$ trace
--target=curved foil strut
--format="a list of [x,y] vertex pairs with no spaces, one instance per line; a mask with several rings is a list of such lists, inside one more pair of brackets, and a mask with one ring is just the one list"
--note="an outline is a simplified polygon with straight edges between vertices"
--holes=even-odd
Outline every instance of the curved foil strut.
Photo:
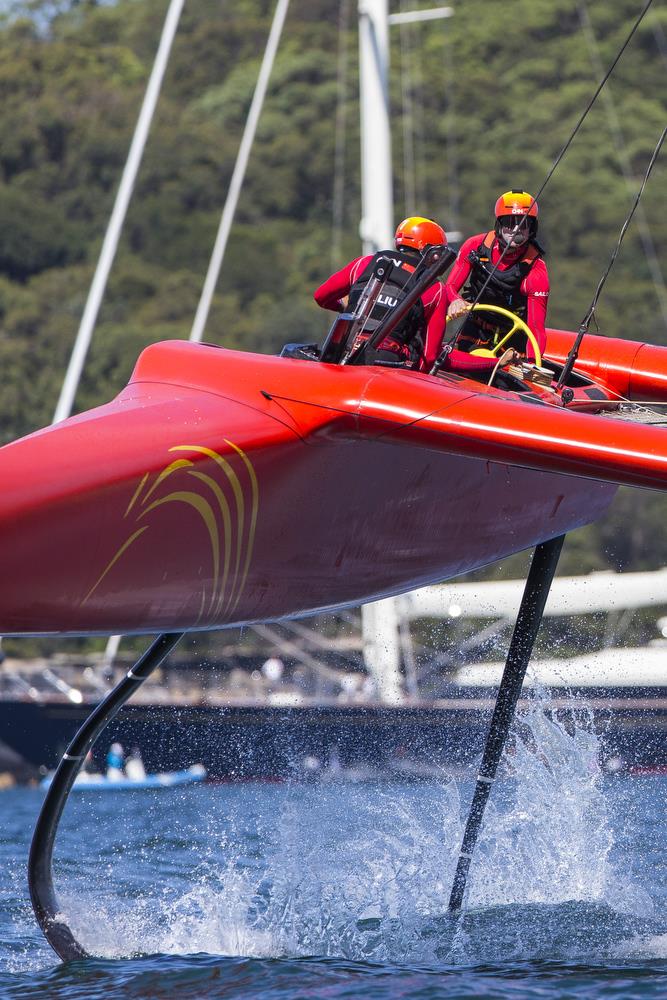
[[64,754],[48,789],[34,832],[29,855],[28,878],[31,899],[36,918],[48,942],[59,957],[64,961],[90,957],[84,947],[76,940],[59,907],[53,881],[52,861],[54,844],[60,819],[72,787],[88,752],[102,732],[124,704],[175,647],[185,633],[179,632],[160,635],[120,682],[94,710],[77,733]]

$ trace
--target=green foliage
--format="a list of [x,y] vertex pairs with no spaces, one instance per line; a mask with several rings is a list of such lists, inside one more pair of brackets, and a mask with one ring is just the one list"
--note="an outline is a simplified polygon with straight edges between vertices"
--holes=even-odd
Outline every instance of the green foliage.
[[27,191],[14,186],[2,185],[0,189],[0,271],[14,281],[24,281],[33,275],[54,268],[60,268],[81,258],[85,252],[81,237],[81,227],[70,222],[61,206],[36,203]]
[[[0,441],[6,441],[46,423],[52,416],[161,32],[166,0],[24,0],[6,5],[0,21],[0,355],[5,377],[0,402]],[[580,20],[581,5],[565,0],[515,0],[512,4],[465,0],[450,19],[392,30],[391,106],[393,127],[396,219],[416,211],[469,234],[487,228],[497,193],[515,186],[537,191],[600,78]],[[360,202],[356,4],[349,4],[346,91],[338,79],[339,0],[292,0],[206,334],[207,339],[236,348],[274,353],[285,340],[319,340],[332,318],[314,306],[312,290],[332,269],[358,253]],[[184,12],[77,401],[78,409],[104,402],[122,388],[142,347],[159,339],[188,336],[247,114],[274,7],[272,0],[188,0]],[[610,80],[607,98],[599,100],[539,201],[552,283],[551,325],[576,328],[590,302],[665,119],[664,56],[660,51],[667,15],[659,8],[649,14]],[[574,536],[563,557],[565,570],[658,565],[667,561],[663,498],[626,491],[607,520]],[[667,343],[667,335],[636,219],[633,223],[597,311],[603,333]],[[587,0],[602,65],[609,65],[638,12],[637,0]],[[663,208],[667,167],[658,163],[645,194],[644,208],[659,260],[667,247],[667,218]],[[342,233],[332,233],[336,115],[346,110],[345,193]],[[612,116],[620,123],[631,175],[629,186],[621,169]],[[341,248],[332,262],[334,235]]]

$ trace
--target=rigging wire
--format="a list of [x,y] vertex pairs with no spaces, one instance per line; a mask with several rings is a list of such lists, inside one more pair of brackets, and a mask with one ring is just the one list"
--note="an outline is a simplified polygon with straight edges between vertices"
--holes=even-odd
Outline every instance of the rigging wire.
[[170,0],[166,14],[157,52],[155,57],[112,210],[104,237],[98,260],[52,422],[57,423],[71,415],[79,383],[110,273],[114,260],[146,144],[183,7],[184,0]]
[[664,62],[667,64],[667,38],[664,30],[660,22],[654,21],[652,25],[652,29],[657,47]]
[[567,141],[553,163],[543,183],[532,202],[536,202],[543,192],[567,150],[571,144],[588,114],[628,45],[654,0],[647,0],[646,4],[636,20],[626,39],[586,107]]
[[[404,206],[406,218],[416,214],[417,197],[416,192],[416,177],[413,90],[412,65],[412,37],[413,25],[406,20],[400,20],[399,27],[401,66],[402,128],[403,140]],[[407,13],[406,0],[401,0],[401,14]]]
[[581,342],[594,316],[598,300],[620,250],[623,239],[638,206],[653,167],[656,162],[667,132],[667,126],[662,132],[648,165],[641,185],[630,211],[622,227],[615,247],[613,251],[607,267],[600,280],[588,310],[582,322],[577,335],[559,378],[557,385],[557,389],[561,388],[566,382],[576,361]]
[[[664,321],[667,328],[667,290],[650,229],[643,206],[638,205],[636,215],[636,222],[644,252],[649,268]],[[630,159],[627,150],[627,144],[621,126],[611,90],[608,87],[603,96],[610,131],[619,163],[630,195],[634,187]],[[578,10],[584,36],[589,52],[589,59],[596,75],[600,75],[603,69],[601,61],[598,43],[593,30],[587,0],[579,0]]]
[[339,10],[337,77],[337,102],[335,126],[334,175],[332,220],[331,270],[335,272],[341,264],[342,252],[342,237],[345,209],[345,185],[347,113],[349,50],[349,27],[351,0],[341,0]]
[[267,42],[232,174],[207,272],[189,338],[192,342],[201,342],[223,261],[250,154],[255,136],[290,0],[277,0]]
[[460,191],[458,171],[458,156],[454,98],[455,92],[454,83],[456,75],[450,32],[444,32],[443,57],[445,96],[445,156],[447,169],[448,207],[446,216],[448,220],[448,229],[460,237]]
[[[648,0],[635,21],[624,42],[582,113],[564,145],[555,159],[537,193],[533,198],[530,207],[537,203],[554,173],[570,146],[599,95],[652,4],[654,0]],[[483,294],[512,245],[511,241],[502,252],[498,260],[491,270],[472,304],[470,309],[479,303]],[[435,374],[455,345],[459,335],[446,347],[434,365],[431,373]],[[527,225],[528,215],[521,217],[522,221],[517,225]]]
[[[413,32],[411,49],[413,90],[416,97],[413,101],[414,115],[414,132],[416,148],[415,165],[415,194],[418,206],[426,206],[427,200],[425,158],[426,141],[425,137],[423,60],[414,56],[416,49],[414,42],[417,33],[420,29],[417,23],[413,21],[410,26]],[[413,11],[417,4],[413,3]],[[423,209],[419,214],[423,214]]]

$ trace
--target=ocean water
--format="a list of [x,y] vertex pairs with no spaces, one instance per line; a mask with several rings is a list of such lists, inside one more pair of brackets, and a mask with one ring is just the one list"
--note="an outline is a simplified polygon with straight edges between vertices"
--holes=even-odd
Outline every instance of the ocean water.
[[665,859],[666,777],[603,776],[597,769],[597,739],[585,726],[569,735],[537,710],[506,758],[493,791],[461,916],[452,918],[446,908],[473,777],[440,775],[420,784],[356,782],[338,774],[316,783],[214,785],[121,794],[76,793],[67,805],[56,846],[56,885],[61,906],[78,938],[95,958],[61,965],[44,940],[30,909],[25,871],[30,836],[43,793],[33,788],[0,793],[0,997],[107,998],[373,998],[642,998],[667,996],[667,869]]

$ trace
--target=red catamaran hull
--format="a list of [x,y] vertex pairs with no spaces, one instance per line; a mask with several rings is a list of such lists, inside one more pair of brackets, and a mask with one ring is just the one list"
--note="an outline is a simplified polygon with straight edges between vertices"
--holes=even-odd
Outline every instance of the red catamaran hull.
[[[544,405],[458,377],[437,378],[389,369],[335,366],[239,353],[179,341],[149,347],[139,360],[129,386],[112,402],[0,449],[2,572],[0,580],[0,633],[124,633],[213,627],[296,615],[377,598],[466,572],[596,519],[608,506],[619,482],[664,489],[667,482],[667,435],[664,430]],[[591,337],[590,354],[582,353],[582,367],[596,365],[597,340],[620,359],[612,372],[620,391],[630,389],[632,358],[643,357],[641,393],[645,399],[652,365],[658,395],[667,382],[667,350]],[[573,335],[554,332],[555,357]]]

